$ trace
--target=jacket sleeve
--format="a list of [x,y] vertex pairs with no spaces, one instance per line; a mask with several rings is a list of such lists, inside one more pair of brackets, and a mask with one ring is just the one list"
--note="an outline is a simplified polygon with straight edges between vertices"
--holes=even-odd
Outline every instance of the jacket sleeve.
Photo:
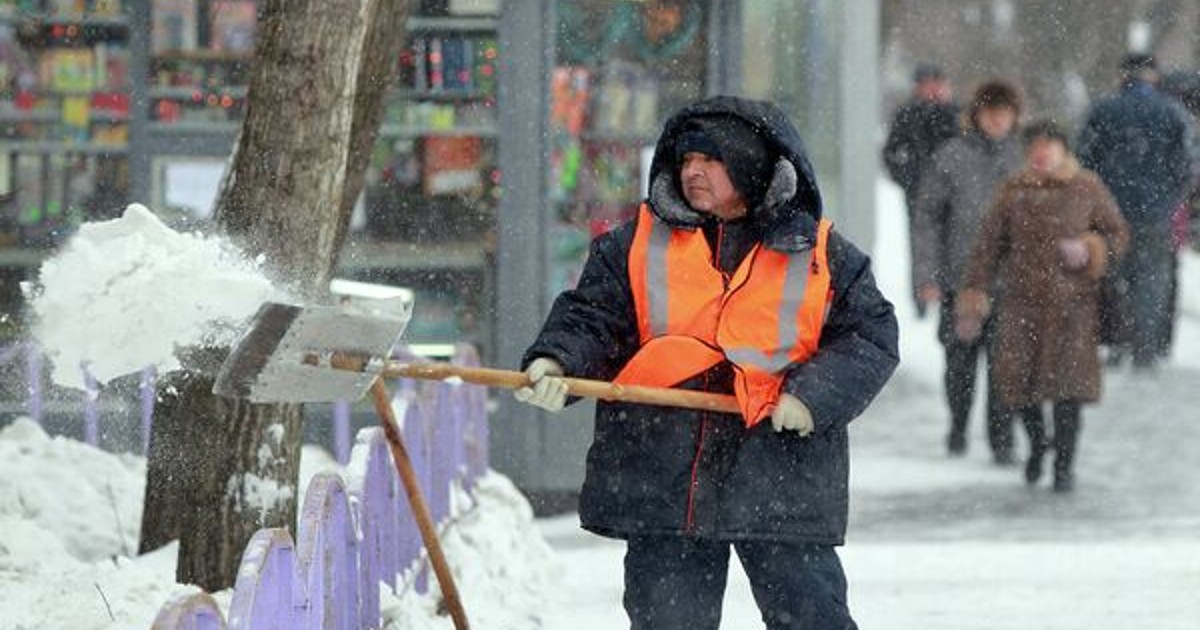
[[1105,147],[1102,138],[1102,129],[1101,116],[1094,107],[1088,115],[1076,138],[1076,156],[1080,164],[1086,169],[1097,171],[1104,159]]
[[924,284],[931,283],[943,289],[951,288],[944,285],[947,279],[943,278],[946,242],[944,232],[953,189],[953,180],[948,162],[952,161],[950,146],[944,145],[934,155],[931,163],[920,183],[916,200],[912,212],[911,233],[913,257],[913,274],[914,290]]
[[870,268],[870,258],[834,232],[829,242],[829,264],[832,275],[833,301],[823,329],[818,351],[809,361],[791,366],[785,378],[783,391],[799,398],[811,411],[817,432],[845,426],[862,412],[882,389],[899,363],[898,328],[892,305],[879,291]]
[[888,137],[885,144],[882,157],[886,167],[893,180],[899,184],[902,188],[907,189],[914,185],[916,178],[914,159],[913,133],[911,119],[906,106],[901,106],[895,114]]
[[628,224],[593,241],[583,272],[575,288],[563,292],[557,297],[537,339],[527,350],[522,361],[522,370],[537,357],[551,358],[561,364],[567,376],[605,380],[611,380],[639,347],[639,340],[627,269],[628,248],[632,240],[633,225]]
[[1179,134],[1177,154],[1173,161],[1177,170],[1177,188],[1174,198],[1182,200],[1186,198],[1196,185],[1200,175],[1200,131],[1195,120],[1184,106],[1176,101],[1170,104],[1175,115]]
[[1008,241],[1008,217],[1011,193],[1011,187],[1005,183],[1001,189],[995,202],[985,217],[978,236],[972,248],[959,292],[974,289],[989,294],[993,285],[1000,259],[1004,256]]
[[1096,176],[1091,182],[1092,195],[1097,201],[1091,206],[1090,231],[1102,238],[1104,242],[1102,275],[1104,270],[1111,270],[1117,261],[1121,259],[1129,247],[1130,233],[1127,223],[1121,215],[1118,207],[1110,192]]

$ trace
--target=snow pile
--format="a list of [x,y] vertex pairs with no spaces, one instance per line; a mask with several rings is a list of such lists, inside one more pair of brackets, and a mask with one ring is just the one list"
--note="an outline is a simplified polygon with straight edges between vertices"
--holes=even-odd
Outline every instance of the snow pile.
[[[531,506],[506,476],[492,472],[479,480],[472,496],[456,488],[454,495],[456,518],[452,526],[442,532],[441,541],[472,627],[501,629],[542,627],[540,622],[552,584],[562,578],[553,552],[536,527]],[[440,590],[430,569],[430,594],[420,597],[412,588],[394,596],[384,588],[381,605],[386,628],[396,630],[441,630],[450,626],[448,618],[437,614],[436,607],[440,597]]]
[[[38,534],[56,538],[60,547],[71,557],[83,561],[107,559],[116,555],[131,555],[136,552],[142,505],[145,471],[145,458],[127,454],[109,454],[74,440],[49,436],[32,420],[22,418],[0,431],[0,519],[6,523],[0,530],[6,532],[0,539],[0,546],[9,550],[0,549],[0,567],[4,567],[17,551],[7,533],[10,525],[23,520]],[[35,544],[32,550],[25,548],[19,552],[40,554]]]
[[0,432],[0,617],[3,627],[16,629],[67,628],[113,630],[149,626],[161,602],[185,588],[174,583],[175,545],[135,559],[125,557],[136,551],[144,486],[145,460],[139,456],[110,454],[70,439],[49,437],[31,420],[19,419]]
[[120,219],[84,224],[57,255],[43,262],[39,275],[40,292],[30,300],[36,316],[35,335],[53,363],[53,380],[62,385],[84,389],[83,364],[100,383],[154,364],[162,373],[179,367],[176,348],[200,345],[220,345],[232,342],[242,321],[253,314],[264,300],[283,299],[255,262],[249,261],[225,240],[196,233],[180,233],[168,228],[143,205],[131,204]]

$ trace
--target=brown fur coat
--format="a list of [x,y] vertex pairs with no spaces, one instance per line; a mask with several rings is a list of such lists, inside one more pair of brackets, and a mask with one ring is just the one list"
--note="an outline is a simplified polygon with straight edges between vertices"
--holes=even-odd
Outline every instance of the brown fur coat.
[[[1051,401],[1072,400],[1085,402],[1099,399],[1101,388],[1101,369],[1098,353],[1098,303],[1099,281],[1128,247],[1129,232],[1109,191],[1092,171],[1081,169],[1073,159],[1052,176],[1026,171],[1015,175],[1002,185],[974,246],[964,278],[959,303],[960,330],[972,330],[971,322],[993,309],[997,316],[993,371],[999,402],[1010,409]],[[1064,239],[1081,239],[1088,252],[1086,266],[1070,269],[1059,245]],[[988,296],[987,290],[995,290],[998,295]]]

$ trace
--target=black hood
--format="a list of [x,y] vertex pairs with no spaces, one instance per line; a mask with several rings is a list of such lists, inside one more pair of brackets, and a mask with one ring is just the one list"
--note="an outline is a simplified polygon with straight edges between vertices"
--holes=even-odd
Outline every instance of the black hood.
[[717,96],[698,101],[675,113],[666,123],[656,146],[651,168],[650,204],[656,215],[669,224],[678,227],[700,227],[711,220],[710,216],[691,209],[683,199],[680,186],[676,143],[682,134],[698,120],[707,121],[736,118],[751,125],[763,138],[777,157],[770,182],[758,205],[750,209],[749,218],[761,231],[766,246],[779,251],[795,251],[809,248],[814,240],[816,222],[822,217],[823,207],[815,176],[798,132],[781,110],[771,103],[728,96]]

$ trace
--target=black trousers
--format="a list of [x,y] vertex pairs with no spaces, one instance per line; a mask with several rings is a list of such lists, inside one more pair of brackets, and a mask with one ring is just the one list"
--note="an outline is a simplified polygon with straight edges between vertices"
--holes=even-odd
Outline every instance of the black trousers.
[[1000,456],[1011,455],[1013,443],[1013,429],[1010,415],[1001,406],[994,390],[990,351],[994,330],[994,316],[985,320],[982,333],[976,340],[969,342],[958,339],[954,330],[954,296],[946,296],[941,305],[939,339],[944,346],[945,356],[944,386],[950,414],[950,434],[965,435],[975,394],[980,357],[984,358],[986,386],[986,421],[988,440],[993,454]]
[[834,548],[829,546],[759,541],[722,542],[664,535],[635,537],[628,540],[625,561],[625,584],[624,605],[633,630],[715,630],[719,628],[731,546],[736,550],[750,581],[754,597],[767,630],[857,630],[846,603],[846,578]]
[[1168,302],[1171,298],[1171,285],[1169,279],[1174,255],[1170,238],[1170,223],[1164,219],[1147,224],[1131,224],[1132,241],[1128,255],[1123,259],[1117,271],[1127,284],[1131,350],[1134,366],[1149,366],[1154,364],[1163,353],[1161,348],[1163,331],[1171,324]]
[[1056,479],[1070,479],[1073,475],[1073,465],[1082,423],[1080,402],[1070,400],[1053,402],[1052,415],[1054,426],[1053,442],[1047,440],[1045,423],[1041,406],[1037,405],[1023,408],[1018,411],[1029,438],[1032,457],[1039,457],[1048,447],[1053,446],[1055,453],[1054,470]]

